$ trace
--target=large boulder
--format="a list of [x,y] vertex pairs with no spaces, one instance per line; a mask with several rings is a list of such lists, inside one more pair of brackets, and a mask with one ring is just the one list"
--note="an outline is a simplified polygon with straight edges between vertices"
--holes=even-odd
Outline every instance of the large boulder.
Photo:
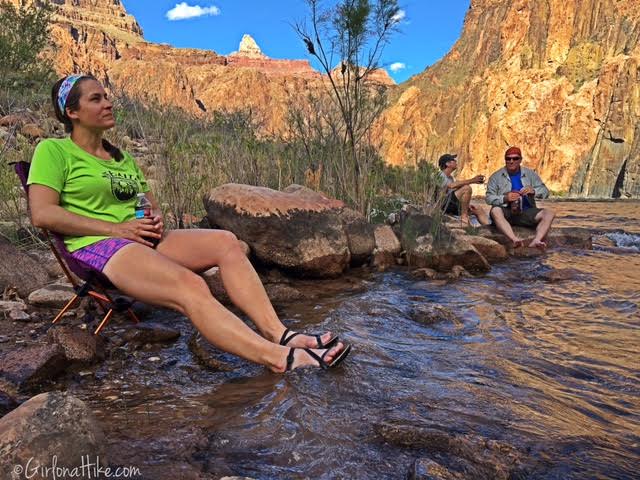
[[33,387],[39,384],[47,382],[53,379],[61,373],[69,364],[62,347],[57,344],[50,345],[36,345],[25,347],[18,347],[4,354],[0,359],[0,378],[5,380],[19,388],[24,389]]
[[236,184],[225,184],[210,191],[203,199],[209,223],[230,231],[249,244],[254,255],[263,264],[277,267],[298,275],[314,277],[330,277],[339,275],[348,267],[350,260],[348,238],[344,230],[340,214],[344,206],[343,202],[327,197],[304,187],[293,186],[282,192],[260,187]]
[[16,289],[19,295],[24,298],[28,296],[31,292],[45,285],[49,280],[48,273],[43,265],[22,251],[17,248],[7,240],[0,236],[0,257],[2,260],[0,263],[0,293],[8,287],[12,287]]
[[480,252],[468,241],[454,234],[442,223],[438,219],[414,209],[405,209],[402,213],[400,220],[401,244],[406,253],[408,266],[422,268],[430,268],[443,272],[451,271],[454,266],[459,265],[471,272],[482,273],[490,270],[490,265]]
[[[38,466],[47,467],[55,462],[59,468],[72,468],[81,466],[83,458],[93,463],[99,461],[101,466],[107,466],[105,452],[106,438],[96,419],[84,402],[66,393],[58,392],[50,392],[37,395],[0,419],[0,478],[11,480],[16,479],[31,478],[35,479],[52,478],[50,470],[49,476],[39,474]],[[59,473],[57,478],[68,478]]]

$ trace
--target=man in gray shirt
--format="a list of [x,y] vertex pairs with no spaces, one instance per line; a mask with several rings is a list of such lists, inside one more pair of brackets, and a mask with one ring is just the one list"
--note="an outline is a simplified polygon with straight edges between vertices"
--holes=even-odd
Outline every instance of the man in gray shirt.
[[537,248],[546,248],[545,239],[556,213],[547,208],[541,209],[537,207],[535,199],[541,199],[549,197],[549,191],[535,171],[521,166],[522,156],[520,148],[511,146],[505,153],[505,166],[493,174],[489,180],[486,193],[486,202],[492,206],[490,214],[498,230],[510,239],[516,248],[522,246],[524,241],[513,232],[512,225],[536,228],[536,235],[528,247]]
[[468,226],[470,223],[470,213],[475,214],[480,224],[487,225],[490,223],[487,213],[482,207],[471,204],[471,199],[472,193],[471,184],[482,184],[484,181],[484,175],[478,175],[470,179],[464,180],[455,180],[452,175],[453,171],[457,169],[457,155],[451,154],[445,154],[440,157],[439,161],[441,184],[444,191],[443,212],[454,215],[460,215],[460,222]]

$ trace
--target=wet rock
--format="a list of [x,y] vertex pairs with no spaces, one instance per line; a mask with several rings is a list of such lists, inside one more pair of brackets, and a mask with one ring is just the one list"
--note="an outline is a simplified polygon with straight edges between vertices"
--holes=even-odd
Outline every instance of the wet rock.
[[428,458],[423,458],[415,460],[409,472],[408,477],[409,480],[463,480],[466,478],[461,474],[456,472],[452,472],[438,463]]
[[[523,227],[513,227],[514,233],[525,241],[525,247],[521,247],[514,249],[512,243],[508,238],[501,234],[492,226],[484,226],[476,229],[478,235],[491,239],[505,246],[509,255],[526,257],[531,256],[537,256],[545,253],[545,250],[534,248],[528,248],[527,246],[533,239],[535,235],[535,230]],[[592,234],[588,229],[578,228],[567,228],[563,227],[557,228],[552,227],[548,235],[546,240],[548,248],[566,247],[570,248],[591,250],[593,246]]]
[[231,371],[235,368],[229,363],[225,362],[222,358],[222,352],[214,347],[205,339],[199,333],[195,332],[191,337],[188,343],[189,348],[198,362],[200,364],[205,367],[214,371]]
[[45,285],[49,280],[46,270],[41,264],[31,257],[0,236],[0,257],[2,260],[0,263],[0,291],[4,290],[8,287],[14,287],[20,296],[24,298],[28,296],[31,292]]
[[48,392],[35,396],[0,419],[0,477],[8,479],[15,478],[11,475],[16,465],[26,466],[29,461],[31,467],[39,465],[48,466],[52,465],[52,458],[56,457],[58,466],[72,468],[80,465],[82,457],[88,455],[93,463],[98,456],[102,466],[108,465],[105,453],[106,437],[94,416],[85,403],[69,394],[60,392]]
[[439,272],[429,268],[421,268],[410,271],[415,278],[432,280],[441,281],[443,285],[448,281],[463,278],[467,278],[474,277],[465,268],[460,265],[453,265],[450,271],[446,272]]
[[438,272],[430,268],[418,268],[420,269],[415,269],[411,271],[412,276],[416,278],[423,279],[435,279],[439,277],[440,276]]
[[540,273],[539,276],[540,279],[550,283],[554,283],[571,280],[577,279],[581,274],[579,270],[571,268],[553,268],[551,269]]
[[62,372],[68,364],[63,349],[58,345],[35,345],[37,346],[19,347],[14,349],[3,355],[0,359],[0,377],[6,380],[20,389],[29,388],[38,384],[52,380]]
[[460,265],[454,265],[448,275],[448,278],[452,279],[465,278],[469,278],[473,276],[465,269],[465,268]]
[[490,265],[486,260],[471,243],[456,236],[442,224],[432,217],[428,215],[415,210],[408,209],[401,213],[401,244],[406,253],[408,266],[423,268],[431,268],[441,272],[449,272],[454,265],[460,265],[469,271],[478,273],[490,271]]
[[347,242],[351,258],[351,266],[357,266],[361,265],[369,260],[376,246],[374,234],[374,226],[369,223],[361,214],[349,208],[343,208],[339,215],[343,223],[343,227],[347,237]]
[[28,302],[35,307],[58,309],[63,307],[72,299],[75,294],[72,286],[68,284],[51,284],[32,292],[28,298]]
[[477,235],[464,235],[460,237],[463,241],[467,241],[469,243],[484,256],[489,263],[497,263],[506,260],[509,256],[505,247],[501,244],[493,240]]
[[281,192],[262,187],[234,184],[226,184],[212,190],[205,196],[204,201],[210,223],[231,231],[249,244],[253,253],[261,263],[283,269],[298,275],[316,277],[334,277],[340,274],[348,267],[350,260],[348,241],[339,213],[344,206],[343,202],[332,199],[304,187],[292,186]]
[[460,323],[456,315],[452,311],[445,307],[434,303],[424,303],[422,304],[417,304],[413,306],[410,312],[410,318],[415,321],[424,325],[430,325],[441,322],[454,323]]
[[105,354],[104,341],[102,337],[92,334],[85,330],[69,326],[54,326],[46,333],[51,342],[60,346],[63,350],[66,357],[70,362],[86,364],[94,363],[105,359]]
[[158,323],[150,322],[146,322],[124,327],[124,332],[122,336],[123,340],[130,343],[143,345],[149,343],[166,343],[176,341],[180,336],[180,332],[177,330]]
[[402,249],[401,245],[392,228],[387,225],[377,225],[374,230],[375,247],[372,260],[371,265],[381,270],[384,270],[395,265],[396,265],[396,258],[400,253]]
[[16,408],[17,408],[18,404],[17,400],[9,394],[5,392],[0,390],[0,417],[5,415]]
[[[508,480],[516,474],[521,474],[523,470],[523,455],[513,447],[504,443],[475,436],[449,433],[434,425],[419,426],[413,425],[398,425],[387,421],[374,427],[380,436],[390,444],[407,448],[413,448],[427,451],[429,455],[436,455],[440,458],[446,459],[447,468],[443,470],[431,465],[432,472],[440,472],[445,475],[449,472],[454,477],[433,477],[436,478],[456,478],[455,473],[462,473],[464,478],[495,480]],[[418,478],[432,478],[427,476]]]

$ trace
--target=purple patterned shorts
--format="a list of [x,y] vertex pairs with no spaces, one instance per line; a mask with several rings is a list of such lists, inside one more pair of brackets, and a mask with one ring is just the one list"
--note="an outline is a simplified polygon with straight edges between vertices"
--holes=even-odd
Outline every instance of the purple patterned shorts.
[[107,238],[77,250],[71,253],[73,257],[81,261],[102,272],[105,266],[112,256],[123,247],[134,242],[130,240],[119,238]]

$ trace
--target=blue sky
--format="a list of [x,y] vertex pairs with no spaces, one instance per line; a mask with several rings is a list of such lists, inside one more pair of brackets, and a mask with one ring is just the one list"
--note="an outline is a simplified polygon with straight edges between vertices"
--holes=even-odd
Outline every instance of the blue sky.
[[[169,44],[178,47],[186,47],[213,50],[220,54],[227,54],[236,50],[244,33],[250,34],[268,57],[283,59],[303,59],[308,57],[303,44],[296,35],[291,25],[309,15],[305,0],[122,0],[129,14],[134,15],[143,28],[145,39],[152,42]],[[411,76],[421,72],[448,52],[460,35],[465,14],[469,6],[470,0],[450,0],[443,2],[428,0],[401,0],[400,4],[404,17],[400,22],[400,32],[393,36],[389,45],[385,48],[381,63],[399,84]]]

